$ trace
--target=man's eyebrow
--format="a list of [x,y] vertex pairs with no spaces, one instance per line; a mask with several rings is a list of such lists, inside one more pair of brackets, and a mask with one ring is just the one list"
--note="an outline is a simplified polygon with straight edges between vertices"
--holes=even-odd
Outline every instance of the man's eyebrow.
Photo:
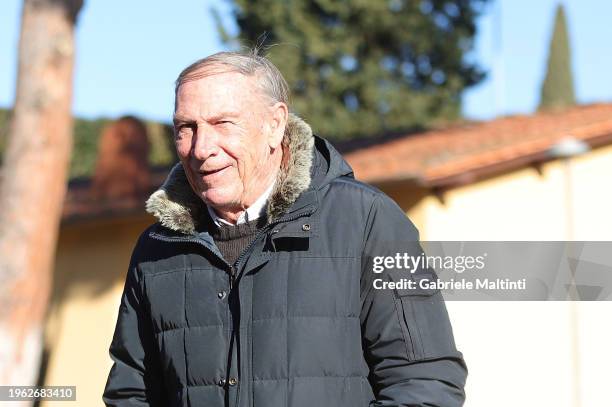
[[[240,117],[240,113],[235,111],[227,111],[223,112],[217,113],[205,119],[208,122],[212,122],[217,121],[224,118],[236,118]],[[189,119],[179,114],[177,116],[176,113],[173,117],[173,121],[174,125],[182,124],[187,123],[195,123],[196,121],[192,119]]]
[[210,122],[212,122],[225,118],[237,118],[240,116],[240,112],[231,111],[227,111],[225,112],[221,112],[207,118],[206,120]]
[[175,126],[179,124],[186,123],[191,123],[195,121],[186,118],[186,117],[180,115],[176,115],[176,113],[173,117],[173,123]]

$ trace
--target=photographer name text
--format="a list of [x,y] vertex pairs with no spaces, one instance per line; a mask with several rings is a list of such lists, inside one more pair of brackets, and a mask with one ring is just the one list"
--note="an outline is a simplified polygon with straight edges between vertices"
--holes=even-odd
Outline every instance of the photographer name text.
[[[373,279],[373,288],[379,290],[392,289],[409,290],[526,290],[526,278],[514,280],[507,278],[462,277],[468,271],[482,272],[485,268],[486,253],[479,256],[428,256],[423,253],[415,256],[407,253],[397,253],[393,256],[378,256],[372,258],[372,272],[377,275],[387,270],[391,270],[407,272],[411,278],[401,278],[396,281],[388,281],[382,278]],[[441,270],[456,274],[461,277],[448,279],[432,278],[425,278],[420,272],[428,269]],[[422,278],[414,278],[419,275]]]
[[382,279],[375,279],[372,286],[376,289],[385,289],[414,290],[418,289],[425,290],[495,290],[526,290],[526,279],[513,280],[507,279],[499,279],[477,278],[473,281],[463,279],[443,281],[439,279],[421,279],[417,281],[410,279],[404,278],[397,281],[385,281]]

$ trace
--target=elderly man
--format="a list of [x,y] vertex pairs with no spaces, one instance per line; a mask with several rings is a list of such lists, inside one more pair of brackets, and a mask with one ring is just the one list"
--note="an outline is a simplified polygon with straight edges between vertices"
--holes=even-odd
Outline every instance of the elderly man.
[[180,161],[171,171],[165,183],[148,200],[145,208],[159,220],[141,234],[131,258],[110,353],[114,362],[102,397],[108,406],[252,406],[257,407],[462,406],[467,369],[456,346],[440,291],[375,288],[377,277],[391,283],[405,277],[416,281],[430,275],[431,269],[407,273],[388,263],[384,273],[373,272],[372,259],[420,253],[417,230],[393,201],[376,189],[355,180],[351,168],[325,139],[315,136],[305,122],[288,111],[288,86],[279,71],[264,57],[255,54],[225,52],[209,56],[187,67],[177,79],[174,110],[175,144]]

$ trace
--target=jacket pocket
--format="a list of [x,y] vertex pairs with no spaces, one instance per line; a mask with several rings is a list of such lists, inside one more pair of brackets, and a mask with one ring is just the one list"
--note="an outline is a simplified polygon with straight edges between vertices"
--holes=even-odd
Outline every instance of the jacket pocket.
[[[414,290],[395,290],[395,302],[399,320],[406,345],[407,356],[410,361],[416,361],[444,356],[456,352],[451,325],[441,292],[437,290],[423,289],[418,288]],[[425,273],[413,277],[418,286],[420,279],[431,279],[432,274]]]

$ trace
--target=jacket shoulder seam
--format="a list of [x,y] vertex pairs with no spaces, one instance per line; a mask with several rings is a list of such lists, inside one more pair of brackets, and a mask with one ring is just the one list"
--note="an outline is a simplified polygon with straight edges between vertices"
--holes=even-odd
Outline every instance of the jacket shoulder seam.
[[336,184],[344,184],[349,185],[360,191],[366,191],[372,194],[372,198],[375,198],[379,196],[385,194],[381,190],[371,185],[357,180],[351,177],[347,176],[342,176],[335,179],[330,183],[331,185]]

